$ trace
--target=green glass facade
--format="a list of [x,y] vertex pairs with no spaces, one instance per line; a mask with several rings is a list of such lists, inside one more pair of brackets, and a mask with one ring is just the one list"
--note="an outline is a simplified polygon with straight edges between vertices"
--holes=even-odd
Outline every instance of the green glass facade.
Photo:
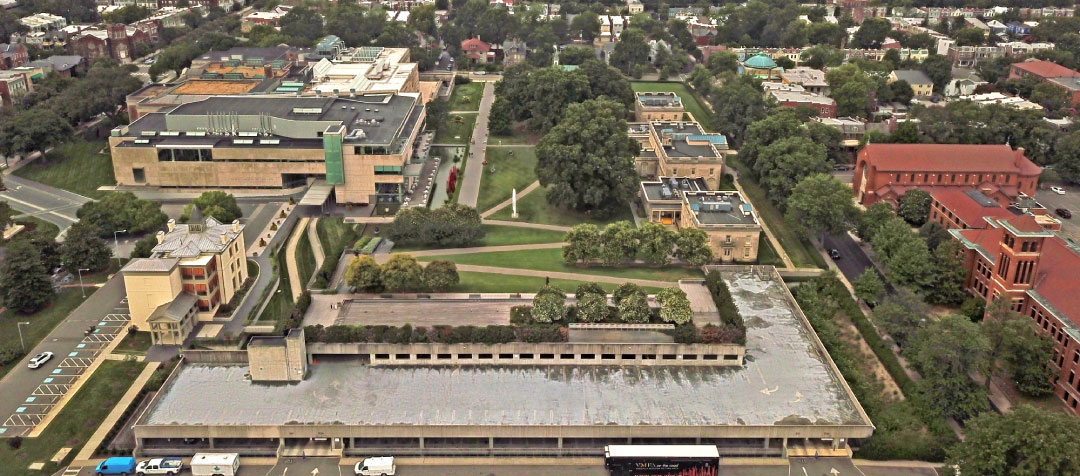
[[329,185],[339,185],[344,183],[343,159],[342,144],[343,136],[339,133],[326,133],[323,135],[324,151],[324,155],[326,167],[326,180]]

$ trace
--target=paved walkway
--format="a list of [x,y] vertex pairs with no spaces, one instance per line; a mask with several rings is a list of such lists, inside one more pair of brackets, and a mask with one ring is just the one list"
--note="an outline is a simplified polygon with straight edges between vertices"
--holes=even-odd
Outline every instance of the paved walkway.
[[300,296],[303,291],[304,283],[300,282],[296,260],[296,251],[299,239],[305,231],[310,218],[308,217],[302,217],[293,230],[285,249],[286,255],[286,265],[289,278],[292,295],[294,300]]
[[458,197],[458,203],[472,207],[476,206],[484,164],[488,133],[488,120],[491,106],[494,99],[494,87],[492,82],[487,82],[484,86],[479,112],[472,137],[470,148],[470,156],[467,160],[461,187]]
[[320,218],[316,217],[311,220],[307,228],[307,232],[315,260],[315,271],[321,269],[324,261],[325,253],[322,247],[322,244],[317,232],[317,224]]
[[[481,219],[486,218],[511,205],[514,197],[508,199],[481,213]],[[539,181],[535,181],[517,193],[517,198],[520,199],[540,187]]]
[[524,228],[528,228],[566,232],[570,230],[572,227],[534,223],[503,220],[482,219],[482,223],[490,225],[510,226]]
[[139,395],[146,383],[151,377],[160,364],[156,362],[149,362],[130,387],[113,408],[76,456],[72,466],[82,466],[76,463],[90,460],[96,450],[107,436],[110,431],[124,415],[127,409]]
[[457,264],[458,272],[474,272],[511,275],[536,277],[591,282],[598,282],[620,284],[629,282],[642,286],[666,288],[678,286],[676,281],[663,281],[640,279],[635,279],[598,275],[575,273],[532,270],[486,266]]
[[[436,256],[454,255],[497,252],[516,251],[522,251],[544,249],[562,248],[566,243],[548,243],[521,245],[509,245],[459,248],[437,249],[414,251],[404,253],[415,257]],[[376,261],[380,263],[386,262],[392,254],[390,253],[375,254]]]

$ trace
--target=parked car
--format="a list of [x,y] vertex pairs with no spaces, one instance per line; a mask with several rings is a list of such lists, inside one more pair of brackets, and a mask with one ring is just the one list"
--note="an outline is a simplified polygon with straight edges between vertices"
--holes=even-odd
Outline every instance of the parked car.
[[54,354],[51,352],[43,352],[38,354],[29,360],[28,367],[31,369],[36,369],[38,368],[52,358]]
[[138,476],[151,475],[162,475],[173,476],[179,473],[183,468],[181,457],[166,457],[164,458],[156,458],[140,462],[135,469]]
[[1066,191],[1061,187],[1055,186],[1053,186],[1049,189],[1054,193],[1060,195],[1065,195]]
[[109,475],[120,475],[125,476],[134,474],[136,465],[134,457],[110,457],[98,464],[95,470],[96,476]]
[[1071,219],[1072,217],[1071,211],[1067,209],[1063,208],[1058,208],[1054,211],[1059,217],[1067,219]]
[[358,476],[393,476],[396,471],[396,467],[393,457],[372,457],[357,463],[354,468],[354,473]]
[[853,169],[853,165],[843,164],[839,164],[833,166],[834,171],[849,171]]
[[841,258],[841,256],[838,250],[836,249],[830,249],[829,254],[829,255],[833,260],[837,260]]

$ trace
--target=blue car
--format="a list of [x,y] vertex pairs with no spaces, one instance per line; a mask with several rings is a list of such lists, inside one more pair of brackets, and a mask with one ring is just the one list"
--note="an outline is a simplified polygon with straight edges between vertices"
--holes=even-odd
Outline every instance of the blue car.
[[98,464],[95,471],[96,476],[109,475],[118,475],[127,476],[135,473],[136,463],[135,459],[131,457],[111,457]]

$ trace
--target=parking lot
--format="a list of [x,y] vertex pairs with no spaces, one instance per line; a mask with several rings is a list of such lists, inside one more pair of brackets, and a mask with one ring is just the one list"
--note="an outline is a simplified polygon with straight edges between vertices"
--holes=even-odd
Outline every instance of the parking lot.
[[[0,382],[0,393],[4,396],[0,403],[0,437],[25,436],[41,423],[52,409],[73,386],[113,340],[122,337],[130,319],[127,301],[123,294],[123,282],[111,282],[79,307],[67,320],[61,323],[35,348],[29,349],[28,356]],[[26,363],[30,357],[46,351],[53,352],[53,357],[38,369],[28,369]],[[96,327],[92,333],[86,333],[91,325]]]
[[[1036,193],[1035,197],[1037,201],[1047,208],[1048,212],[1057,218],[1062,221],[1062,233],[1067,236],[1077,241],[1080,241],[1080,210],[1080,187],[1074,186],[1062,186],[1066,191],[1066,195],[1059,195],[1051,191],[1048,187],[1039,189]],[[1063,208],[1069,210],[1074,214],[1073,218],[1069,219],[1062,218],[1056,215],[1055,210],[1059,208]]]

